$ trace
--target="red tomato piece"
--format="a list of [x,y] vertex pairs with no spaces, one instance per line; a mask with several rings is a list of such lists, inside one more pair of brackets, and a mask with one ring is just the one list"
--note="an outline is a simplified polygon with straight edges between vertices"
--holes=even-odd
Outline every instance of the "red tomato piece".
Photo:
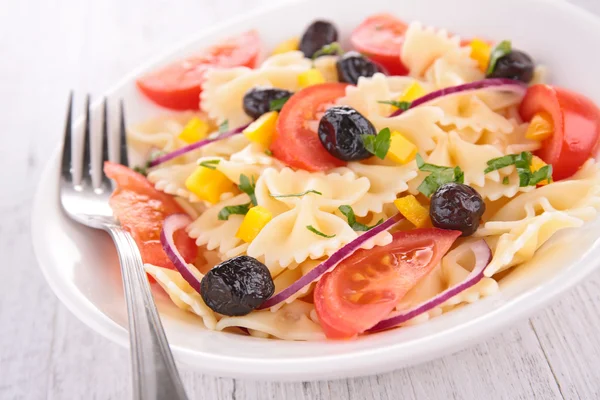
[[221,67],[225,68],[243,66],[254,68],[261,50],[261,41],[256,31],[249,31],[237,36],[229,38],[211,47],[196,55],[173,63],[143,76],[137,80],[137,86],[146,96],[157,104],[167,108],[178,110],[199,110],[201,88],[206,71],[213,67]]
[[358,51],[366,55],[374,61],[384,66],[391,75],[407,75],[409,71],[407,67],[401,62],[400,55],[405,33],[408,27],[406,23],[389,14],[377,14],[367,18],[354,30],[351,36],[351,43]]
[[[183,209],[179,206],[172,196],[159,191],[142,175],[120,164],[105,162],[104,169],[107,176],[116,181],[117,188],[110,198],[109,203],[116,218],[125,229],[131,233],[138,246],[144,262],[165,268],[175,269],[175,267],[164,252],[160,240],[160,234],[164,220],[169,215],[177,213],[184,213]],[[174,236],[175,243],[183,258],[188,262],[192,263],[197,255],[197,247],[193,239],[192,240],[183,229],[176,232]]]
[[317,113],[324,111],[326,106],[341,97],[345,96],[345,90],[348,85],[344,83],[325,83],[308,87],[295,93],[285,104],[280,112],[277,122],[275,134],[270,148],[274,156],[291,167],[313,171],[321,171],[345,165],[345,162],[334,157],[324,148],[316,132],[307,127],[307,122],[317,120]]
[[335,339],[349,339],[367,330],[388,316],[407,292],[412,288],[435,267],[462,232],[435,228],[427,228],[398,232],[393,235],[393,241],[389,245],[368,250],[359,250],[342,262],[320,279],[315,288],[314,297],[316,311],[321,325],[327,337]]
[[543,160],[553,166],[553,180],[560,180],[572,176],[594,152],[600,136],[600,110],[591,100],[580,94],[561,88],[540,84],[530,87],[520,106],[520,114],[524,121],[530,121],[536,113],[545,112],[552,116],[554,131],[552,136],[542,142],[542,148],[535,153]]

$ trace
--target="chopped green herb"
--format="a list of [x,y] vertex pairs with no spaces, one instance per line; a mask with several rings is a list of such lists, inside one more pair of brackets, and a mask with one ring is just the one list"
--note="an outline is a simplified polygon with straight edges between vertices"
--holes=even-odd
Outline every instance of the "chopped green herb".
[[362,135],[362,139],[366,150],[383,160],[386,156],[390,146],[391,142],[391,132],[389,128],[384,128],[376,135],[370,135],[366,134]]
[[270,101],[269,106],[270,111],[280,111],[283,107],[285,103],[289,100],[290,96],[287,96],[282,98],[276,99]]
[[425,195],[429,197],[441,186],[449,182],[464,183],[464,173],[459,166],[453,167],[455,168],[441,166],[425,163],[420,154],[417,153],[416,160],[419,170],[426,172],[431,172],[431,174],[427,176],[419,186],[418,190]]
[[341,46],[338,42],[332,42],[332,43],[324,45],[324,46],[313,54],[312,58],[313,60],[321,56],[326,55],[340,55],[344,54],[344,52]]
[[403,101],[397,101],[391,100],[389,101],[378,101],[378,103],[384,104],[388,104],[393,106],[404,111],[408,110],[411,106],[412,104],[411,102]]
[[512,46],[510,41],[505,41],[501,42],[493,49],[491,53],[487,71],[486,72],[486,76],[490,76],[494,71],[496,67],[497,61],[501,58],[511,53],[512,51]]
[[533,173],[531,177],[529,182],[530,186],[532,186],[536,185],[545,180],[546,180],[551,183],[552,177],[552,165],[546,165],[541,168]]
[[532,173],[531,166],[533,156],[531,152],[520,152],[522,153],[509,155],[493,159],[487,162],[488,166],[484,171],[485,174],[511,165],[515,165],[519,178],[519,186],[521,187],[534,186],[547,179],[550,180],[552,176],[552,166],[547,165]]
[[238,186],[241,191],[245,193],[250,197],[252,204],[256,206],[257,202],[255,194],[255,188],[256,184],[253,176],[251,181],[246,175],[242,174],[240,176],[240,183]]
[[297,197],[301,197],[307,194],[312,193],[319,195],[322,195],[322,193],[318,191],[314,190],[310,189],[312,190],[307,190],[303,192],[294,194],[281,194],[277,195],[273,194],[270,194],[271,197],[276,198],[280,198]]
[[220,162],[220,159],[216,159],[214,160],[207,160],[203,161],[198,164],[200,166],[214,170],[216,169],[216,164],[217,166]]
[[239,215],[246,215],[250,209],[251,203],[246,204],[230,206],[227,206],[222,209],[221,210],[218,215],[218,219],[221,220],[228,220],[229,216],[234,214]]
[[266,155],[271,156],[273,156],[273,154],[271,150],[269,149],[267,149],[264,151]]
[[515,155],[509,155],[489,160],[487,163],[488,167],[484,171],[486,174],[493,171],[504,168],[511,165],[515,165]]
[[346,217],[349,225],[355,231],[367,231],[377,226],[382,223],[383,223],[383,219],[380,219],[376,224],[372,226],[368,226],[364,224],[357,222],[355,214],[351,206],[347,205],[343,205],[338,207],[339,211]]
[[165,154],[166,154],[166,152],[159,150],[154,149],[156,150],[151,151],[146,162],[144,164],[136,166],[133,169],[134,171],[146,176],[148,175],[148,170],[151,166],[152,161]]
[[504,177],[502,182],[504,186],[505,185],[509,185],[509,177]]
[[145,165],[141,166],[138,165],[138,166],[133,167],[133,171],[134,171],[145,176],[149,175],[148,174],[148,170],[149,164],[148,161]]
[[229,131],[229,124],[228,120],[223,121],[219,126],[218,129],[220,134],[224,133]]
[[327,235],[322,232],[319,231],[311,225],[307,225],[306,228],[317,235],[327,238],[332,238],[336,236],[335,234],[333,235]]

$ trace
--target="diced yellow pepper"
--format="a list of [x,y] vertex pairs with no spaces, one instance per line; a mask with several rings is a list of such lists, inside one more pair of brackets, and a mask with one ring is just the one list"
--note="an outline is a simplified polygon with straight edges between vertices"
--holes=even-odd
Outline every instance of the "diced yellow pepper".
[[422,227],[426,224],[429,219],[429,212],[427,208],[421,205],[417,199],[412,195],[408,195],[401,198],[395,200],[394,203],[402,215],[410,222],[418,228]]
[[293,37],[291,38],[286,40],[278,44],[273,51],[273,55],[286,53],[291,51],[295,51],[299,49],[299,45],[300,41],[299,37]]
[[266,208],[259,206],[251,207],[246,215],[236,234],[236,237],[243,240],[244,242],[249,243],[253,241],[259,233],[272,218],[271,212]]
[[427,94],[423,87],[417,82],[413,82],[404,92],[398,99],[398,101],[403,102],[411,102]]
[[[531,167],[531,171],[534,172],[538,170],[547,165],[542,159],[537,156],[533,156],[532,158]],[[541,186],[549,184],[548,180],[542,180],[544,181],[540,181],[537,185]]]
[[471,52],[470,57],[476,61],[477,61],[479,68],[482,72],[486,72],[489,63],[491,52],[491,46],[486,42],[480,39],[474,39],[470,42]]
[[386,158],[396,163],[401,164],[405,164],[415,158],[418,150],[416,146],[409,140],[405,138],[402,134],[394,130],[391,134],[390,146]]
[[554,130],[553,122],[552,118],[549,114],[544,112],[541,112],[534,115],[526,132],[526,138],[529,139],[541,141],[544,140],[553,134]]
[[179,138],[188,143],[194,143],[199,141],[207,137],[209,129],[209,127],[207,123],[196,116],[189,121],[179,135]]
[[211,169],[200,165],[185,181],[185,185],[187,189],[201,199],[209,202],[213,204],[219,202],[222,194],[228,192],[233,192],[235,189],[235,184],[231,181],[222,173],[220,171]]
[[278,111],[272,111],[264,114],[243,130],[243,133],[250,141],[258,143],[268,148],[270,145],[276,129],[276,124],[278,116]]
[[298,83],[301,88],[304,88],[318,84],[325,83],[325,79],[319,70],[312,68],[298,75]]

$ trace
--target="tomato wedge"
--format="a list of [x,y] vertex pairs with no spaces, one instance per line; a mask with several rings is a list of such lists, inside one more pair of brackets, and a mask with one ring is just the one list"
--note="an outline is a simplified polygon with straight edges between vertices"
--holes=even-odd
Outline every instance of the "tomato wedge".
[[[104,170],[107,176],[116,181],[117,188],[110,198],[109,203],[116,218],[125,229],[131,233],[138,246],[144,262],[165,268],[175,269],[175,267],[164,252],[160,240],[160,234],[164,220],[168,215],[185,212],[171,196],[155,189],[153,185],[142,175],[122,165],[105,161]],[[187,262],[193,262],[197,255],[197,247],[194,240],[190,238],[184,230],[180,230],[175,233],[175,244],[182,255]]]
[[580,94],[561,88],[538,84],[529,88],[520,106],[520,114],[524,121],[530,121],[538,112],[545,112],[551,116],[553,121],[554,132],[552,136],[542,142],[542,148],[535,153],[543,160],[553,166],[553,180],[560,180],[572,176],[594,152],[600,136],[600,110],[591,100]]
[[196,55],[173,63],[143,76],[137,80],[137,86],[146,96],[157,104],[175,110],[199,110],[201,88],[206,71],[213,67],[221,67],[225,68],[243,66],[254,68],[261,50],[261,41],[256,31],[248,31],[237,36],[229,38],[211,47]]
[[321,278],[315,287],[314,298],[316,310],[321,325],[327,337],[334,339],[349,339],[367,330],[388,316],[405,294],[433,269],[450,248],[462,232],[435,228],[427,228],[398,232],[393,235],[393,241],[389,245],[368,250],[359,250]]
[[391,75],[407,75],[409,71],[407,67],[401,62],[400,55],[405,33],[408,27],[406,23],[389,14],[377,14],[367,18],[354,30],[351,36],[351,43],[358,51],[366,55],[374,61],[384,66]]
[[344,83],[326,83],[311,86],[297,92],[285,103],[278,117],[275,135],[270,149],[275,157],[291,167],[313,171],[321,171],[345,165],[345,162],[334,157],[324,148],[316,132],[308,128],[308,122],[317,120],[317,113],[325,111],[325,107],[337,99],[345,95],[345,90],[348,85]]

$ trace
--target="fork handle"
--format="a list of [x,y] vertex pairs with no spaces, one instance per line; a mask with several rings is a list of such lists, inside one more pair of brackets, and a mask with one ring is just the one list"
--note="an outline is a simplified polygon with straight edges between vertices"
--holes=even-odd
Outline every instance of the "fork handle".
[[118,252],[121,268],[128,314],[133,376],[133,400],[183,400],[187,398],[163,329],[151,292],[138,247],[130,234],[118,226],[111,226],[107,228],[115,244]]

